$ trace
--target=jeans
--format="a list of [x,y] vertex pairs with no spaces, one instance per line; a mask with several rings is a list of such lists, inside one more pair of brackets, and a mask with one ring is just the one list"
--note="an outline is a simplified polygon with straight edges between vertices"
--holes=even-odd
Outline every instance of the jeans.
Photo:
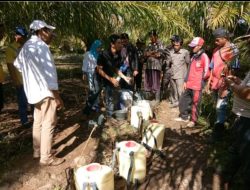
[[122,110],[125,109],[126,109],[130,106],[132,105],[133,97],[133,91],[127,90],[128,89],[123,89],[119,91],[119,103],[118,108]]
[[224,124],[225,120],[226,120],[227,108],[229,97],[230,94],[228,92],[228,95],[223,98],[219,98],[218,95],[217,90],[215,93],[214,91],[214,96],[217,101],[216,104],[216,114],[217,118],[216,119],[216,123],[219,123]]
[[83,108],[82,112],[87,115],[89,115],[93,106],[97,106],[99,104],[99,100],[98,98],[100,93],[102,89],[102,87],[99,83],[97,79],[97,78],[96,74],[86,73],[89,84],[89,90],[88,97],[85,108]]
[[114,109],[116,109],[115,106],[116,104],[117,106],[118,100],[118,90],[116,89],[112,86],[107,85],[106,87],[105,85],[105,95],[106,109],[107,115],[108,117],[112,117]]
[[[87,78],[89,87],[89,94],[88,92],[89,96],[88,99],[92,96],[99,92],[100,88],[97,80],[96,75],[95,73],[88,73],[90,72],[86,73]],[[93,105],[91,106],[98,107],[99,107],[99,101],[98,96],[93,103]]]
[[28,122],[28,112],[27,114],[28,108],[28,104],[26,96],[24,90],[23,85],[21,86],[16,87],[17,96],[18,104],[19,114],[22,125]]

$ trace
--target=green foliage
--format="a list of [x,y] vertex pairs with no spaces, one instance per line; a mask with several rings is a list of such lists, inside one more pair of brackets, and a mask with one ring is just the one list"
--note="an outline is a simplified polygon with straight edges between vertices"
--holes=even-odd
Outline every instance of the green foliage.
[[[33,19],[41,19],[57,27],[56,31],[57,35],[56,44],[60,44],[62,40],[66,40],[73,37],[80,39],[89,47],[92,42],[98,38],[106,42],[109,34],[116,33],[127,32],[130,36],[132,42],[135,42],[138,37],[148,39],[147,32],[152,29],[157,29],[160,37],[165,43],[169,43],[169,37],[174,34],[178,34],[184,37],[184,42],[188,42],[195,36],[200,36],[204,37],[209,48],[212,48],[213,40],[211,33],[213,29],[223,26],[228,29],[233,33],[237,33],[236,28],[238,18],[244,18],[250,24],[250,6],[249,2],[154,2],[136,1],[114,2],[88,2],[1,2],[0,21],[5,24],[8,38],[7,41],[9,41],[13,33],[15,26],[20,24],[28,28]],[[249,53],[249,48],[247,45],[245,53]]]

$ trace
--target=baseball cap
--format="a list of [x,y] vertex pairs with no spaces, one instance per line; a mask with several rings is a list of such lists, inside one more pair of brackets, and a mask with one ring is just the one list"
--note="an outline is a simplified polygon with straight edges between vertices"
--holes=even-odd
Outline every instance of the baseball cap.
[[54,30],[55,28],[56,27],[47,24],[43,21],[39,20],[34,20],[30,25],[30,29],[36,31],[46,27],[47,28]]
[[232,37],[232,33],[231,35],[228,30],[224,28],[217,28],[219,29],[215,29],[213,32],[213,36],[216,38],[227,37],[227,38]]
[[15,33],[18,35],[23,36],[21,37],[26,37],[28,34],[27,30],[23,27],[21,26],[17,26],[15,29]]
[[200,37],[195,37],[188,45],[188,46],[193,47],[199,46],[197,45],[203,46],[204,42],[204,39]]

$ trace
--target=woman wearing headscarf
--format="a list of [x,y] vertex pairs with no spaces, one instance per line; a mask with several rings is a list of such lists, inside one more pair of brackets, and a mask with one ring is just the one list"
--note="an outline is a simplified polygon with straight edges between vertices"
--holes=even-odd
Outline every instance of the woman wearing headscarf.
[[88,83],[89,89],[88,98],[86,104],[90,104],[93,106],[91,107],[93,111],[99,111],[99,100],[97,97],[95,100],[93,104],[92,105],[91,97],[99,91],[99,86],[95,72],[96,64],[97,66],[97,61],[99,54],[101,50],[102,42],[99,40],[95,40],[92,44],[89,51],[87,51],[84,55],[82,70],[83,71],[83,75],[86,76]]

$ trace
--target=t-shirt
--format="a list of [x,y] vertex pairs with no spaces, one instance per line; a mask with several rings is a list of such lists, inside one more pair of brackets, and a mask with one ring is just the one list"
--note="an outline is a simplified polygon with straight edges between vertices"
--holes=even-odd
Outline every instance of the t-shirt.
[[[232,111],[237,115],[245,117],[250,118],[250,101],[244,100],[240,98],[236,95],[234,95],[233,107]],[[243,85],[249,87],[250,87],[250,71],[249,71],[245,78],[242,82],[241,85]]]
[[[98,66],[102,66],[102,69],[107,75],[111,77],[115,77],[116,75],[116,70],[118,70],[122,64],[122,59],[120,53],[113,55],[111,51],[107,50],[109,51],[104,51],[101,53],[100,54],[98,58],[97,63]],[[102,77],[98,74],[98,79],[103,82],[104,85],[108,85],[113,86],[113,84],[109,81],[106,79]]]
[[[10,44],[7,48],[5,53],[6,55],[6,63],[8,64],[12,64],[13,66],[14,61],[16,58],[20,50],[20,44],[16,42],[14,42]],[[18,85],[19,84],[23,84],[22,80],[22,76],[20,72],[14,67],[12,67],[8,68],[12,70],[12,74],[11,76],[14,83],[14,84]],[[14,75],[16,76],[13,76]]]
[[212,70],[211,89],[216,90],[222,87],[223,79],[221,76],[222,72],[223,73],[226,75],[228,75],[228,69],[237,69],[240,67],[239,64],[239,59],[238,57],[239,51],[235,45],[231,43],[229,46],[221,48],[216,48],[214,51],[210,65],[210,69]]

